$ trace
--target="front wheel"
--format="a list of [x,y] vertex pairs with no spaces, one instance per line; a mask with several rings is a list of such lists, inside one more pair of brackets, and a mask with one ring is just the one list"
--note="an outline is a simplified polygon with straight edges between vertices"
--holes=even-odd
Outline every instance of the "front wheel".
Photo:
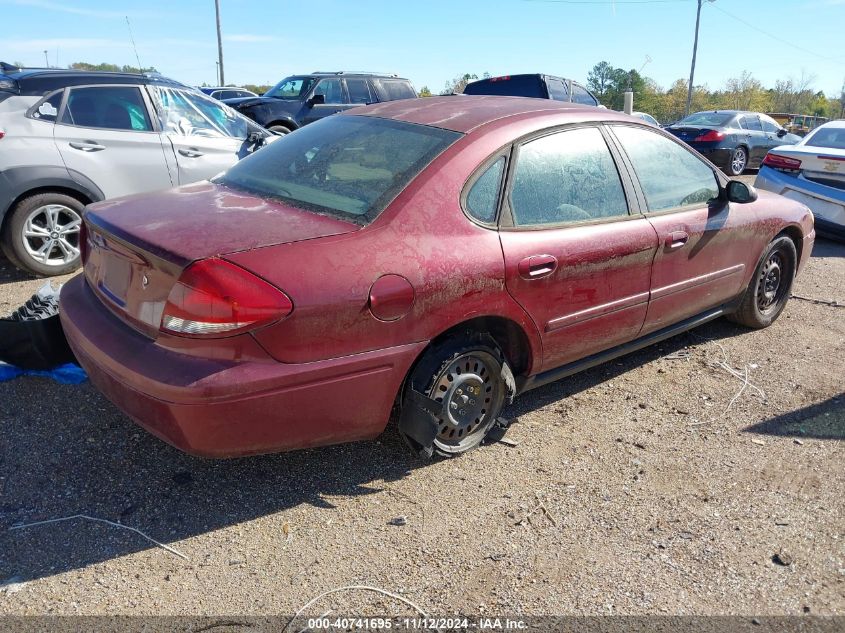
[[761,328],[770,326],[783,311],[790,296],[796,270],[797,254],[793,241],[787,237],[779,237],[770,244],[756,269],[737,311],[728,317],[731,320],[751,328]]
[[416,366],[406,385],[403,400],[408,401],[407,390],[416,389],[439,405],[440,413],[435,416],[437,427],[433,443],[433,452],[441,456],[452,457],[477,448],[494,425],[504,405],[507,389],[504,374],[506,363],[502,354],[492,337],[486,334],[467,333],[463,336],[447,339],[431,347]]
[[70,273],[80,266],[80,240],[83,210],[84,206],[79,200],[63,194],[48,192],[27,197],[15,205],[7,222],[2,239],[3,250],[9,260],[19,268],[37,276],[50,276]]

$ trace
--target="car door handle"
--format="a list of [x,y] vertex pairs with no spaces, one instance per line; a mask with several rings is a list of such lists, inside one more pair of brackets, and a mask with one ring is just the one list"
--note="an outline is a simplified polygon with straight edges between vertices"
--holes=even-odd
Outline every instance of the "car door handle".
[[557,259],[551,255],[536,255],[523,258],[518,265],[518,271],[521,277],[528,279],[537,279],[545,277],[551,274],[557,267]]
[[187,149],[179,149],[178,152],[185,157],[194,158],[200,157],[204,155],[204,153],[197,150],[193,148]]
[[683,247],[687,243],[689,236],[685,231],[672,231],[666,238],[665,243],[667,248],[672,249],[677,249]]
[[72,148],[80,150],[87,152],[92,152],[104,150],[106,149],[106,147],[94,141],[85,141],[83,142],[69,142],[69,144]]

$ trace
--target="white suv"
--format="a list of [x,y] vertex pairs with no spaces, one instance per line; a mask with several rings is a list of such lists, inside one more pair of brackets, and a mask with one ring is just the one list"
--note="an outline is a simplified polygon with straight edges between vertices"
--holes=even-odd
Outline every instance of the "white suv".
[[81,214],[85,204],[125,195],[163,189],[213,177],[276,136],[228,107],[192,88],[158,76],[51,69],[20,69],[0,62],[0,244],[9,261],[35,275],[67,274],[79,266]]

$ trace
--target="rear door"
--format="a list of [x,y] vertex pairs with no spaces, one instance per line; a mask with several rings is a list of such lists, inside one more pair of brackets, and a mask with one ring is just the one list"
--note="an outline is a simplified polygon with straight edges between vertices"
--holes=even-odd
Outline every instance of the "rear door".
[[64,106],[54,127],[54,139],[64,162],[73,178],[79,178],[80,174],[94,182],[107,198],[167,188],[173,185],[161,137],[154,124],[144,92],[137,86],[114,85],[70,87]]
[[208,179],[227,169],[248,153],[247,141],[248,125],[245,119],[224,104],[198,92],[163,86],[150,87],[158,112],[162,130],[170,146],[169,161],[180,185]]
[[656,232],[643,216],[629,212],[628,199],[634,200],[627,172],[620,172],[604,136],[598,125],[565,129],[527,140],[515,148],[507,193],[503,206],[500,235],[505,261],[506,288],[531,316],[541,334],[544,348],[542,370],[554,368],[636,338],[646,317],[652,262],[657,246]]
[[739,115],[739,121],[749,149],[749,154],[748,167],[758,167],[768,151],[769,146],[767,137],[763,130],[761,122],[757,114],[752,114]]
[[655,331],[718,306],[734,298],[741,292],[749,266],[754,266],[759,255],[760,241],[755,229],[756,217],[749,208],[735,207],[719,198],[720,188],[717,174],[700,156],[652,128],[616,124],[609,126],[624,151],[640,186],[641,203],[659,238],[651,277],[650,300],[643,334]]

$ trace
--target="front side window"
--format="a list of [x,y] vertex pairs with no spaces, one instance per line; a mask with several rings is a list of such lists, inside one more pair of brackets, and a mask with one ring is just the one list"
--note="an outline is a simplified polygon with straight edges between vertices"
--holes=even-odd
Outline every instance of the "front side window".
[[284,142],[273,143],[237,163],[214,182],[261,196],[277,199],[299,208],[364,224],[373,221],[422,169],[460,137],[459,133],[438,128],[371,117],[347,116],[332,116],[308,125],[285,137]]
[[567,223],[627,216],[628,208],[619,174],[603,136],[597,128],[582,128],[552,134],[526,143],[519,150],[511,192],[511,207],[515,226],[525,226]]
[[133,87],[99,86],[101,87],[89,87],[71,88],[62,117],[61,123],[74,126],[132,131],[152,131],[152,125],[139,88]]
[[474,218],[483,223],[490,224],[495,223],[501,183],[505,165],[505,158],[501,157],[490,165],[485,171],[474,183],[467,194],[466,205],[468,213]]
[[344,104],[345,102],[342,84],[340,79],[322,79],[319,83],[314,91],[314,95],[323,95],[325,100],[324,104]]
[[780,126],[773,120],[768,118],[769,117],[760,116],[759,119],[762,125],[764,131],[768,133],[776,133],[780,130]]
[[162,129],[165,133],[180,136],[191,136],[211,138],[246,138],[248,131],[248,123],[245,118],[226,105],[201,93],[159,86],[154,89]]
[[719,187],[714,173],[710,167],[695,155],[677,143],[649,129],[624,126],[614,126],[613,130],[629,157],[646,198],[649,211],[656,212],[691,205],[703,206],[719,195]]
[[288,77],[266,92],[263,96],[286,100],[304,100],[306,96],[310,91],[316,79],[308,77]]

